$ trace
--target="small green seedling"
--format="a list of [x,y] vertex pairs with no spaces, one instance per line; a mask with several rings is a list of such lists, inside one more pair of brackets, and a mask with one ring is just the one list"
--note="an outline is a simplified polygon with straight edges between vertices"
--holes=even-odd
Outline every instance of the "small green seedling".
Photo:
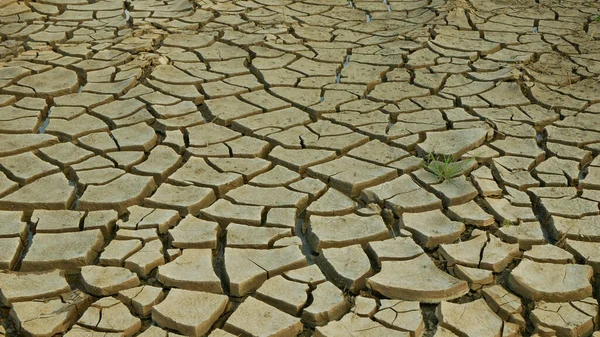
[[510,227],[516,225],[513,222],[508,219],[504,219],[502,226],[503,227]]
[[475,159],[469,159],[463,162],[456,162],[452,156],[445,156],[439,160],[431,153],[427,156],[427,164],[425,165],[425,169],[433,174],[438,178],[443,181],[451,179],[463,173],[466,166],[463,164],[470,164],[470,160],[471,161]]

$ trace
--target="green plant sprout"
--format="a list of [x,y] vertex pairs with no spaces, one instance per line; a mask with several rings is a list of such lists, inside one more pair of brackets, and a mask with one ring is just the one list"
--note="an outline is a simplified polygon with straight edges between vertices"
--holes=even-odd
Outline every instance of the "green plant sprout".
[[515,225],[512,221],[508,219],[504,219],[503,224],[502,222],[502,227],[510,227]]
[[456,162],[453,157],[449,155],[443,157],[441,161],[436,158],[433,153],[429,153],[425,167],[426,170],[433,174],[439,179],[443,181],[451,179],[463,173],[465,166],[464,164],[471,164],[469,163],[475,159],[472,158],[468,159],[463,162]]

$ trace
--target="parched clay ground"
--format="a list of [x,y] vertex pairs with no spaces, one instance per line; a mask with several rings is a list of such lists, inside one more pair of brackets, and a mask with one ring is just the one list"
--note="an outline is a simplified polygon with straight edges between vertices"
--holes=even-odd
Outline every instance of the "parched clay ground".
[[600,262],[600,145],[600,2],[580,0],[195,0],[46,0],[30,1],[0,0],[0,336],[114,337],[118,336],[429,337],[600,336],[598,301]]

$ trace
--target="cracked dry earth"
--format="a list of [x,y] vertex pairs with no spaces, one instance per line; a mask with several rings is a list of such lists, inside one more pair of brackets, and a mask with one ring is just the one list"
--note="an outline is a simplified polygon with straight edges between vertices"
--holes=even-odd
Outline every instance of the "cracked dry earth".
[[598,302],[600,262],[600,74],[599,2],[581,0],[255,0],[251,1],[169,0],[46,0],[30,1],[0,0],[0,336],[114,337],[123,336],[422,337],[600,336]]

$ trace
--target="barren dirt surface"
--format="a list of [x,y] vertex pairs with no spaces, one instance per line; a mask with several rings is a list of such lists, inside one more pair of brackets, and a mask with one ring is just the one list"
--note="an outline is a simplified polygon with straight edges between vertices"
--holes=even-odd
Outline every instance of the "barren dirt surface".
[[125,0],[0,0],[0,335],[47,337],[172,337],[176,336],[339,337],[600,337],[597,274],[600,270],[600,91],[600,2],[580,0]]

